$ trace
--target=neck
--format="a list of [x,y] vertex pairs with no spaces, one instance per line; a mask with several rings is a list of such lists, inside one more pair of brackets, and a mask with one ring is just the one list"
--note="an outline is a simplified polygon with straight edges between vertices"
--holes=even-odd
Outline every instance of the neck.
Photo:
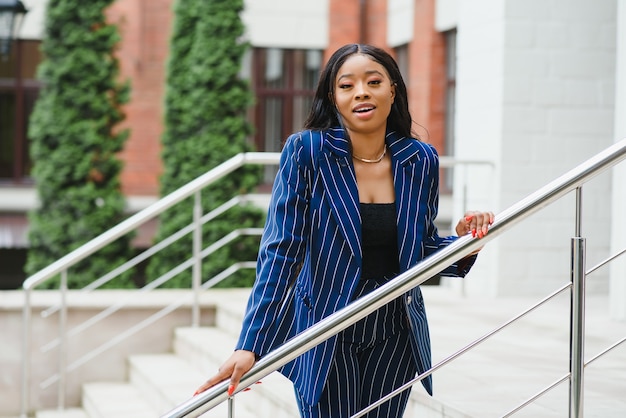
[[382,153],[376,158],[374,158],[370,159],[361,157],[353,153],[352,157],[355,159],[364,163],[377,163],[381,162],[384,158],[386,154],[386,145],[383,149]]
[[386,149],[386,144],[384,138],[377,137],[376,139],[359,137],[355,140],[354,138],[350,138],[351,151],[354,156],[360,157],[359,159],[363,159],[374,160],[379,159]]

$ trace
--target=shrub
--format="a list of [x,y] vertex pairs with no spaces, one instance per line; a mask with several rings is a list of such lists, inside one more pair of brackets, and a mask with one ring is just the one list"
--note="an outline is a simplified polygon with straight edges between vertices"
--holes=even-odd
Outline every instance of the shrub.
[[[239,76],[241,62],[248,45],[241,40],[245,29],[239,15],[244,5],[241,0],[181,0],[176,3],[174,28],[171,40],[167,77],[165,131],[162,139],[164,172],[161,178],[161,194],[166,195],[237,154],[253,150],[247,136],[252,132],[245,115],[252,102],[252,95],[248,83]],[[215,184],[202,191],[203,213],[212,210],[236,195],[250,192],[258,184],[261,172],[259,167],[245,167],[227,176]],[[258,238],[245,237],[203,260],[202,275],[205,281],[236,262],[255,260],[258,247]],[[203,247],[221,238],[236,227],[259,226],[263,217],[259,210],[251,207],[240,207],[223,214],[203,227]],[[152,257],[146,275],[154,280],[193,256],[190,234]],[[180,203],[160,218],[157,240],[161,240],[191,223],[193,199]],[[254,278],[254,271],[244,269],[227,281],[230,286],[250,285]],[[191,283],[191,271],[187,270],[165,284],[166,287],[189,287]]]
[[[41,206],[30,213],[29,249],[26,268],[29,274],[35,273],[123,220],[124,200],[120,187],[119,176],[122,166],[116,155],[122,148],[129,132],[116,129],[116,125],[125,118],[120,106],[128,100],[129,85],[118,81],[118,62],[112,53],[119,39],[117,27],[106,23],[104,9],[114,0],[58,0],[49,2],[46,17],[46,35],[41,45],[45,58],[40,66],[38,75],[44,86],[36,103],[30,122],[31,155],[34,163],[33,174]],[[71,269],[68,278],[69,287],[82,287],[106,273],[113,267],[128,259],[130,237],[124,237]],[[128,287],[134,285],[127,275],[108,285],[115,287]]]

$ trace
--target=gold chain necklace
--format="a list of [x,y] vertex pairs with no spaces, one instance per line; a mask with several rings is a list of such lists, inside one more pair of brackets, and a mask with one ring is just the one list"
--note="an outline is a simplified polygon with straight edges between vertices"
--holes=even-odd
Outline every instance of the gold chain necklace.
[[359,157],[354,154],[352,154],[352,157],[362,162],[367,163],[379,163],[385,157],[386,153],[386,146],[385,146],[381,155],[381,156],[376,159],[367,159]]

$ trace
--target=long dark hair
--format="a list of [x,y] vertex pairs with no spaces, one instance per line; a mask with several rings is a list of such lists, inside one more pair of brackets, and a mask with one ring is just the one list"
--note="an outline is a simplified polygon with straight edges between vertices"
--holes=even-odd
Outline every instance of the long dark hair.
[[395,85],[395,96],[387,122],[387,130],[393,130],[406,137],[416,136],[412,133],[412,119],[408,107],[407,90],[396,61],[388,53],[381,49],[370,45],[358,44],[348,44],[335,51],[328,61],[320,76],[312,106],[304,126],[307,129],[321,130],[342,125],[332,97],[334,97],[335,79],[340,68],[349,57],[356,54],[366,55],[386,69],[391,79],[391,83]]

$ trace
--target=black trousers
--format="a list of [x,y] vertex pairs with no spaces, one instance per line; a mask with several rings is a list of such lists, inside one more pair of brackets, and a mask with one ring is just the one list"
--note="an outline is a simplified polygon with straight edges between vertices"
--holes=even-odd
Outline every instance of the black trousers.
[[[302,418],[347,418],[360,411],[415,377],[417,370],[411,348],[408,320],[402,298],[397,298],[338,334],[336,353],[320,401],[314,405],[309,405],[295,392]],[[387,418],[402,417],[407,405],[410,388],[366,414],[367,418]],[[354,297],[356,299],[385,283],[387,279],[374,280],[370,279],[361,281]]]

